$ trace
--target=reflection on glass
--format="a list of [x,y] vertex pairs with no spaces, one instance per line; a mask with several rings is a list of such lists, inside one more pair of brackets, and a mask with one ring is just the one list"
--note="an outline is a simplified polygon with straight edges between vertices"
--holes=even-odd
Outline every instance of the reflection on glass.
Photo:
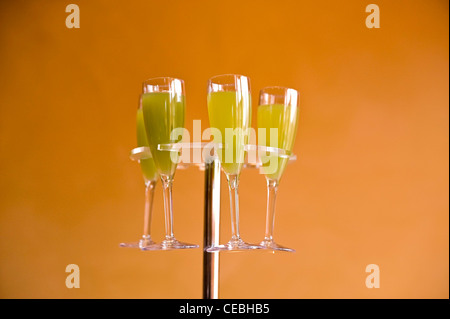
[[173,137],[171,132],[175,129],[184,127],[185,113],[185,99],[184,84],[183,80],[167,77],[148,79],[143,84],[143,93],[142,97],[143,115],[147,138],[154,162],[161,179],[164,191],[165,229],[166,234],[165,238],[161,244],[161,249],[178,249],[197,248],[199,245],[184,243],[179,241],[174,237],[173,220],[172,186],[177,164],[178,152],[169,152],[157,149],[159,144],[168,144],[181,142],[181,136]]
[[[260,155],[262,165],[261,169],[265,176],[267,184],[267,205],[265,235],[264,239],[260,244],[262,248],[292,252],[296,250],[279,245],[274,241],[273,237],[275,214],[275,203],[278,186],[287,164],[294,145],[298,122],[298,103],[299,95],[297,91],[292,89],[280,87],[268,87],[261,90],[257,115],[258,134],[265,133],[265,137],[258,137],[259,145],[267,148],[275,146],[284,152],[261,152]],[[272,145],[275,140],[276,145]]]
[[248,136],[251,123],[251,96],[249,78],[239,75],[220,75],[210,79],[208,83],[208,94],[207,99],[209,119],[211,128],[217,129],[220,133],[219,137],[215,136],[215,143],[222,145],[218,149],[217,153],[223,170],[227,178],[229,188],[232,235],[230,240],[227,244],[208,248],[209,252],[224,250],[243,250],[260,248],[259,246],[245,243],[240,236],[239,223],[239,198],[238,194],[239,178],[244,162],[245,152],[244,148],[247,143]]
[[[145,198],[144,221],[144,229],[142,237],[138,242],[124,243],[119,244],[122,247],[135,248],[139,248],[148,250],[157,248],[158,247],[152,239],[150,234],[151,228],[152,206],[153,206],[154,192],[157,181],[158,175],[153,158],[151,157],[138,159],[139,161],[145,184]],[[136,125],[137,141],[138,147],[148,147],[148,144],[144,125],[142,107],[142,100],[141,97],[136,117]]]

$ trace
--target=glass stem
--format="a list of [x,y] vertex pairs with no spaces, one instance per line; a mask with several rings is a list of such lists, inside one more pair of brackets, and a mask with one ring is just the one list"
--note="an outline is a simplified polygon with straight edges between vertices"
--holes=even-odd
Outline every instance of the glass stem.
[[265,236],[264,241],[273,242],[273,236],[275,216],[275,206],[276,196],[278,185],[278,181],[276,180],[267,179],[267,202],[266,221]]
[[156,181],[146,181],[145,184],[146,188],[145,189],[145,201],[144,222],[144,227],[143,238],[146,239],[150,239],[151,237],[150,233],[151,231],[152,208],[153,204],[154,192],[156,184]]
[[231,241],[236,242],[240,240],[239,227],[239,198],[238,193],[239,175],[227,175],[228,184],[229,188],[230,204],[231,222],[232,230],[232,237]]
[[161,179],[163,186],[164,203],[165,219],[165,230],[166,234],[165,239],[166,241],[170,241],[174,240],[173,223],[173,208],[172,195],[173,177],[166,175],[161,175]]

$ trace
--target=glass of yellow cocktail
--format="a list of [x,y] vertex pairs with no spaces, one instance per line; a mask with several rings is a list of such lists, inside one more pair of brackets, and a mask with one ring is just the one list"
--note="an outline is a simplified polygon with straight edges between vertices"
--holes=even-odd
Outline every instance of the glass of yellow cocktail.
[[215,142],[218,146],[216,150],[223,170],[227,178],[229,188],[232,236],[229,242],[224,245],[220,245],[208,248],[207,251],[211,252],[224,250],[235,251],[260,248],[258,245],[249,244],[243,241],[240,236],[239,225],[239,201],[238,190],[240,173],[244,163],[245,153],[245,146],[249,138],[251,123],[251,101],[250,82],[247,77],[240,75],[229,74],[231,75],[221,75],[213,77],[208,81],[208,91],[207,102],[210,125]]
[[[273,237],[275,213],[275,202],[278,186],[292,152],[295,140],[299,115],[298,102],[299,104],[299,92],[293,89],[282,87],[266,87],[260,91],[259,100],[259,104],[257,112],[258,138],[258,144],[262,150],[259,154],[262,164],[261,170],[265,176],[267,184],[267,202],[265,234],[264,239],[260,244],[261,247],[266,249],[293,252],[296,250],[279,245],[274,241]],[[266,136],[259,136],[262,134]]]
[[[129,242],[121,243],[119,247],[134,248],[138,248],[148,250],[159,249],[159,247],[152,239],[150,234],[151,226],[151,217],[155,187],[159,176],[153,159],[149,152],[148,156],[143,156],[138,160],[140,165],[144,180],[145,186],[145,198],[144,221],[144,231],[141,239],[136,242]],[[136,119],[136,128],[138,148],[142,149],[148,147],[147,139],[144,125],[142,107],[142,96],[140,96]]]
[[161,77],[147,80],[143,83],[142,106],[144,124],[149,147],[157,170],[161,179],[163,187],[165,218],[165,238],[160,245],[162,250],[195,248],[199,245],[180,242],[174,237],[173,222],[172,187],[175,173],[177,166],[179,153],[160,150],[157,146],[165,144],[172,144],[181,142],[182,136],[173,133],[184,128],[185,114],[185,93],[184,82],[179,79],[168,77]]

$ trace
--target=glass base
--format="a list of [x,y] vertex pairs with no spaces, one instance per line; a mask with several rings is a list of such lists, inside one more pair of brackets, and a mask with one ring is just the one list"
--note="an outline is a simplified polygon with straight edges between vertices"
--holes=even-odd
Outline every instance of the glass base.
[[295,250],[290,248],[279,245],[272,240],[263,240],[260,244],[260,248],[263,249],[275,251],[296,252],[295,251]]
[[150,250],[165,250],[186,249],[192,249],[197,248],[200,246],[199,245],[181,242],[175,239],[176,238],[172,238],[170,239],[166,239],[162,242],[159,244],[148,247],[141,249],[145,251]]
[[210,247],[205,250],[208,252],[229,251],[244,251],[258,249],[259,249],[263,248],[257,245],[244,242],[241,238],[237,240],[230,240],[227,244],[223,245],[219,245]]
[[138,248],[144,250],[150,250],[151,248],[155,248],[159,245],[150,238],[150,236],[146,237],[147,236],[142,236],[144,237],[137,242],[128,242],[120,243],[119,246],[123,248]]

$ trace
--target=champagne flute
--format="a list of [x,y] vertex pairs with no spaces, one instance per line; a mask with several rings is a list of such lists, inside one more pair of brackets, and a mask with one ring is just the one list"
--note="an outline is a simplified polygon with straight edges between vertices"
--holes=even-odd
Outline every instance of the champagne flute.
[[[139,161],[145,184],[145,198],[144,221],[144,231],[141,239],[137,242],[121,243],[119,247],[135,248],[139,248],[147,250],[156,249],[158,246],[152,239],[150,234],[151,226],[152,206],[154,197],[154,192],[157,181],[158,175],[153,158],[141,158]],[[136,117],[136,125],[137,141],[138,147],[148,147],[148,144],[144,125],[142,109],[142,95],[139,100],[139,105]]]
[[213,133],[215,142],[220,145],[217,152],[222,168],[227,178],[229,189],[232,236],[229,242],[224,245],[220,245],[208,248],[207,251],[211,252],[225,250],[229,250],[236,251],[260,248],[259,246],[247,243],[242,240],[240,236],[239,223],[239,199],[238,194],[239,178],[244,161],[245,153],[244,147],[247,143],[251,121],[251,96],[249,79],[246,76],[230,74],[212,77],[208,82],[208,92],[207,101],[210,126],[220,133],[220,137]]
[[257,115],[258,135],[264,132],[266,138],[258,137],[258,144],[267,150],[259,153],[262,163],[261,170],[265,176],[267,184],[267,200],[266,223],[264,240],[259,244],[262,248],[282,251],[293,252],[296,250],[279,245],[274,241],[273,237],[275,214],[275,203],[278,186],[293,149],[298,123],[299,112],[298,108],[299,98],[299,94],[295,89],[280,87],[266,87],[260,91]]
[[173,214],[172,187],[178,160],[179,152],[171,152],[158,149],[158,145],[176,143],[181,142],[182,137],[172,137],[172,130],[177,129],[184,128],[185,112],[185,95],[184,82],[179,79],[167,77],[160,77],[147,80],[143,84],[143,93],[142,97],[143,115],[148,143],[158,172],[162,182],[164,193],[165,229],[165,238],[161,244],[161,250],[195,248],[199,247],[198,245],[180,242],[174,237],[173,222]]

